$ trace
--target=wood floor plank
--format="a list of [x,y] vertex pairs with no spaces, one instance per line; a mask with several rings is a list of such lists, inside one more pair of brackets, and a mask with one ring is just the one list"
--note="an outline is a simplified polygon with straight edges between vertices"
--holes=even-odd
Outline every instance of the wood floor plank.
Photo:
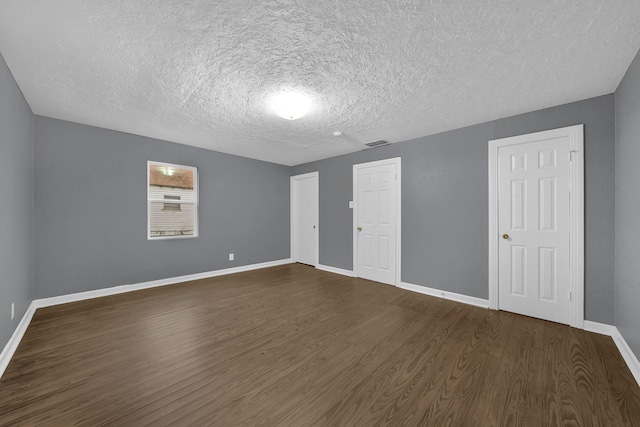
[[[218,421],[227,421],[231,419],[237,424],[254,425],[264,424],[273,425],[292,409],[297,407],[301,398],[306,402],[319,398],[329,389],[327,383],[336,377],[340,378],[353,359],[360,361],[375,356],[379,349],[372,351],[366,344],[371,341],[373,336],[383,339],[410,327],[416,314],[402,315],[403,310],[389,307],[389,311],[375,312],[365,321],[343,331],[338,339],[297,365],[287,367],[281,376],[276,379],[270,378],[241,397],[230,402],[216,414],[223,418]],[[272,401],[273,406],[258,406],[255,402]],[[213,404],[208,397],[204,403]],[[389,312],[401,312],[401,315],[394,315]],[[388,343],[393,346],[394,340]],[[373,325],[380,325],[376,329]]]
[[539,377],[542,373],[543,366],[542,361],[543,350],[541,349],[540,338],[544,322],[522,316],[511,316],[513,329],[506,344],[504,355],[500,362],[502,369],[497,385],[503,388],[504,393],[497,393],[496,396],[501,397],[502,401],[495,407],[499,412],[493,416],[498,425],[511,425],[530,426],[543,425],[540,419],[542,406],[542,393],[536,393],[540,384]]
[[[419,425],[453,425],[457,422],[464,422],[458,417],[475,419],[473,410],[466,413],[451,411],[451,407],[457,407],[463,399],[466,404],[472,404],[474,394],[483,394],[487,386],[486,369],[487,364],[497,365],[497,360],[484,346],[486,338],[490,343],[488,331],[493,325],[484,318],[487,312],[478,309],[468,312],[469,326],[463,327],[464,334],[456,335],[449,348],[430,362],[430,369],[417,386],[415,396],[409,396],[401,407],[398,403],[387,409],[386,421],[380,425],[406,424],[410,421]],[[478,339],[482,335],[482,340]],[[471,388],[475,389],[472,393]]]
[[[502,334],[507,334],[508,322],[501,322],[497,312],[492,315],[486,316],[478,323],[473,335],[461,354],[447,381],[447,385],[453,390],[445,411],[438,416],[428,422],[440,423],[452,425],[481,425],[487,410],[483,404],[494,382],[500,368],[501,346],[497,345],[500,341]],[[469,405],[476,410],[462,411],[455,411],[455,407]]]
[[263,425],[323,425],[580,426],[640,426],[640,390],[610,338],[527,317],[468,306],[364,280],[337,275],[298,264],[270,268],[38,309],[0,383],[0,426],[84,425],[88,426]]
[[[319,324],[320,328],[301,331],[299,339],[284,345],[280,343],[276,351],[268,357],[263,357],[266,347],[253,355],[258,359],[255,364],[249,359],[252,365],[258,367],[249,371],[243,369],[245,362],[238,364],[236,360],[227,369],[218,380],[223,381],[227,378],[233,382],[239,394],[243,395],[260,390],[264,383],[272,383],[274,378],[280,378],[285,373],[290,373],[285,377],[291,379],[290,372],[294,367],[306,366],[305,363],[314,363],[318,356],[318,351],[322,348],[326,349],[335,346],[342,348],[349,345],[340,334],[335,332],[340,329],[335,324],[333,329],[330,324]],[[235,401],[231,403],[225,399],[225,391],[222,389],[204,393],[197,399],[198,393],[196,390],[190,397],[191,403],[182,409],[201,404],[208,404],[218,407],[227,404],[233,406],[240,403]],[[162,405],[153,413],[157,417],[166,412],[171,412],[171,400],[177,396],[172,396],[165,402],[158,402],[154,406]],[[342,317],[342,328],[353,322],[347,317]],[[217,416],[221,416],[227,409],[218,411]],[[183,391],[189,394],[189,389]]]
[[460,330],[469,324],[469,318],[456,316],[455,309],[453,316],[459,320],[454,326],[443,320],[428,323],[409,340],[400,346],[375,368],[378,368],[360,382],[356,377],[352,382],[356,384],[348,391],[343,388],[341,395],[335,404],[327,410],[323,417],[316,421],[316,425],[323,425],[367,423],[368,414],[382,412],[385,400],[394,398],[397,393],[407,387],[411,388],[427,371],[429,361],[438,360],[434,356],[447,349],[447,341],[451,339],[455,332]]

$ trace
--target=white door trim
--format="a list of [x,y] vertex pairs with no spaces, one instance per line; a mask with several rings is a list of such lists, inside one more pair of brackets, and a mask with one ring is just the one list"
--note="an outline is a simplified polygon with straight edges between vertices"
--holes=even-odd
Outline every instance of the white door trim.
[[584,125],[576,125],[563,128],[489,141],[488,163],[489,167],[489,307],[493,309],[499,309],[498,292],[498,242],[499,236],[498,213],[498,151],[499,147],[528,143],[532,137],[540,139],[549,139],[561,137],[569,137],[571,162],[570,169],[570,280],[571,302],[570,325],[579,328],[584,328]]
[[[290,178],[290,256],[295,262],[297,253],[296,251],[295,236],[296,212],[295,208],[297,205],[297,197],[294,190],[295,182],[311,178],[315,178],[316,186],[316,193],[319,197],[319,171],[292,176]],[[314,259],[314,265],[316,268],[319,264],[319,200],[318,201],[318,212],[316,212],[316,217],[318,220],[318,224],[315,229],[316,237],[316,243]]]
[[401,170],[401,157],[387,159],[353,165],[353,198],[352,227],[353,249],[353,272],[355,277],[359,277],[357,257],[358,252],[357,217],[357,209],[358,203],[357,196],[358,192],[357,183],[357,176],[359,169],[392,164],[396,164],[397,179],[395,180],[396,192],[396,224],[397,228],[396,233],[396,264],[395,281],[394,285],[399,287],[401,283],[401,208],[402,204],[401,199],[401,179],[402,175]]

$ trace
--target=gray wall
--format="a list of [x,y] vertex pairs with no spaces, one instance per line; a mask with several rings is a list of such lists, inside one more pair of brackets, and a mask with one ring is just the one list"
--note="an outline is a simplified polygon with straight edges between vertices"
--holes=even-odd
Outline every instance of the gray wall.
[[[32,219],[33,199],[33,115],[2,57],[0,55],[0,200],[0,271],[2,275],[0,287],[0,350],[4,348],[33,298],[33,254],[32,235],[33,223]],[[15,302],[15,317],[11,321],[10,310],[11,302]]]
[[586,250],[585,297],[585,316],[589,320],[610,324],[614,322],[614,155],[615,137],[614,98],[612,94],[416,139],[383,147],[358,152],[294,167],[293,175],[319,170],[320,202],[320,264],[352,270],[352,210],[347,206],[352,197],[352,165],[392,157],[402,157],[402,281],[481,298],[488,298],[488,140],[579,124],[585,124]]
[[616,264],[615,268],[616,288],[616,325],[635,354],[640,358],[640,311],[638,305],[640,301],[640,151],[640,53],[630,67],[615,94],[616,122],[616,234]]
[[[289,167],[249,159],[59,120],[35,116],[35,229],[37,246],[35,253],[35,289],[37,298],[53,296],[275,260],[289,258]],[[200,180],[199,237],[194,239],[147,241],[146,160],[151,160],[199,167]],[[228,261],[229,252],[235,253],[236,261]]]

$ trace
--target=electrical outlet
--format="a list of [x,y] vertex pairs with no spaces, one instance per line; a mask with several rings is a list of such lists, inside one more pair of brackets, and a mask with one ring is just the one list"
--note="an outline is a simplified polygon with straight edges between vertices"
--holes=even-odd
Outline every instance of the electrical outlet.
[[12,303],[11,306],[11,317],[12,321],[14,319],[15,311],[15,306],[14,308],[15,303]]
[[234,259],[234,253],[229,253],[229,261],[233,261]]

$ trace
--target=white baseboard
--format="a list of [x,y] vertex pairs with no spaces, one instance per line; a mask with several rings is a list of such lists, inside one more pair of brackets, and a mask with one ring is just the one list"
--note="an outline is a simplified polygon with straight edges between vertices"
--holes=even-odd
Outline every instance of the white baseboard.
[[33,301],[27,309],[25,313],[5,347],[0,355],[0,379],[5,371],[18,346],[26,331],[36,311],[36,305]]
[[622,356],[632,374],[639,386],[640,386],[640,362],[629,346],[620,332],[616,327],[616,334],[612,337]]
[[108,288],[53,297],[34,300],[28,308],[9,341],[5,346],[0,356],[0,378],[1,378],[16,350],[28,327],[35,313],[36,309],[46,307],[100,297],[167,285],[201,279],[271,267],[288,264],[292,263],[291,258],[273,261],[193,274],[128,285],[117,286]]
[[354,277],[354,272],[349,270],[318,264],[316,267],[316,269],[346,276],[350,277]]
[[613,336],[619,332],[615,326],[586,320],[584,322],[584,330],[596,333],[613,337]]
[[35,300],[37,308],[62,304],[112,295],[168,285],[190,281],[249,271],[292,263],[291,259],[279,260],[230,268],[168,278],[128,285],[124,285],[101,289]]
[[640,362],[627,343],[617,328],[616,329],[616,334],[612,337],[622,356],[639,386],[640,386]]
[[613,340],[621,354],[632,374],[639,386],[640,386],[640,362],[629,346],[624,338],[616,326],[589,321],[585,320],[584,325],[584,329],[588,331],[612,337]]
[[423,294],[455,301],[484,308],[489,308],[489,300],[446,291],[444,291],[424,286],[401,282],[399,287],[403,289]]

